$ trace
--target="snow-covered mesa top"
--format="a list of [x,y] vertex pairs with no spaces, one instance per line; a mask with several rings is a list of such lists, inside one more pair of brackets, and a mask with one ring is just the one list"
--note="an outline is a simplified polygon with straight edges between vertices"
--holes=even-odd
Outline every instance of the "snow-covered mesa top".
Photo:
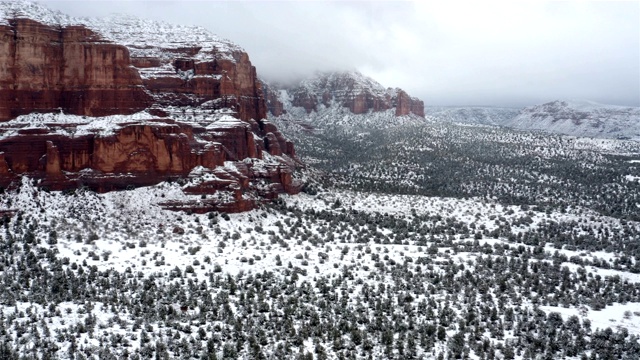
[[22,0],[0,1],[0,25],[9,25],[9,19],[18,18],[28,18],[47,25],[58,26],[83,25],[99,34],[105,39],[128,47],[132,56],[137,57],[155,57],[164,58],[172,55],[162,50],[180,48],[202,48],[195,58],[210,58],[214,56],[220,59],[233,60],[233,52],[245,52],[242,48],[228,40],[219,38],[202,27],[177,25],[163,22],[138,18],[130,15],[114,14],[105,18],[75,18],[33,2]]
[[302,80],[292,91],[297,92],[302,92],[320,97],[329,90],[335,96],[355,95],[368,93],[374,96],[383,98],[387,95],[394,97],[400,89],[398,88],[386,88],[375,80],[354,70],[355,71],[317,72],[310,78]]
[[[132,124],[159,126],[176,126],[173,122],[161,117],[155,116],[146,111],[143,111],[129,115],[112,115],[100,117],[91,117],[60,113],[34,113],[19,116],[12,120],[0,124],[0,140],[9,137],[18,135],[20,131],[38,129],[46,129],[48,135],[56,134],[66,136],[81,136],[91,134],[99,134],[99,136],[108,136],[113,135],[124,126]],[[221,113],[208,116],[206,128],[212,133],[218,130],[231,129],[241,126],[247,126],[247,123],[225,113]]]
[[344,72],[316,73],[314,77],[301,81],[299,87],[304,89],[311,93],[316,93],[321,92],[333,84],[348,82],[351,88],[357,93],[364,92],[368,92],[375,94],[383,95],[387,93],[387,89],[374,80],[356,71],[346,71]]
[[64,26],[81,24],[80,19],[76,19],[60,12],[49,9],[37,3],[23,0],[12,0],[8,1],[0,1],[0,25],[9,25],[9,19],[18,18],[28,18],[41,23],[54,26],[59,25]]

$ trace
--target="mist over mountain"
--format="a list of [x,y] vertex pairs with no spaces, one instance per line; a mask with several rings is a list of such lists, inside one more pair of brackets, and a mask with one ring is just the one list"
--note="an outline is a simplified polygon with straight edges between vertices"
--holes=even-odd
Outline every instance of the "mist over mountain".
[[[318,72],[296,84],[286,86],[270,84],[263,81],[263,87],[270,113],[275,116],[280,116],[287,113],[297,115],[299,120],[328,111],[335,111],[345,108],[351,115],[360,115],[373,114],[381,112],[391,112],[397,117],[412,115],[419,117],[424,117],[424,102],[416,97],[412,97],[400,88],[386,88],[375,80],[356,71],[345,71],[341,72]],[[304,109],[305,114],[300,114],[298,109]]]

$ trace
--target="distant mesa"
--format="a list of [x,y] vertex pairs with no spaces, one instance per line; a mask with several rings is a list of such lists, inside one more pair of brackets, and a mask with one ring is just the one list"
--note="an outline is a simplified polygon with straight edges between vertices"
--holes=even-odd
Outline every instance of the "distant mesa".
[[[27,1],[0,1],[0,151],[0,186],[9,187],[24,175],[37,179],[40,185],[56,191],[84,186],[100,192],[153,184],[168,180],[184,179],[198,184],[184,188],[195,195],[230,194],[223,200],[199,201],[195,204],[170,203],[167,208],[196,211],[241,211],[254,207],[261,199],[272,198],[279,193],[296,193],[301,186],[292,174],[299,164],[292,143],[286,140],[274,125],[266,121],[267,105],[261,84],[246,52],[231,42],[220,39],[202,28],[161,23],[128,16],[114,16],[102,19],[76,19]],[[205,177],[206,181],[193,180],[196,176]],[[194,168],[204,169],[195,174]]]
[[320,106],[328,107],[337,106],[348,108],[352,114],[361,114],[384,111],[395,108],[395,116],[403,116],[411,114],[424,117],[424,104],[422,100],[408,95],[404,90],[397,88],[385,88],[374,80],[356,71],[346,71],[344,72],[333,72],[317,73],[312,77],[304,80],[293,86],[279,86],[263,83],[269,111],[275,116],[281,116],[286,109],[285,103],[293,107],[300,107],[305,109],[307,113],[318,111]]
[[504,126],[524,130],[535,130],[575,136],[640,140],[640,107],[608,105],[586,100],[556,100],[550,102],[526,107],[521,109],[513,108],[479,107],[426,107],[427,117],[440,121]]
[[580,100],[562,101],[559,100],[528,107],[521,110],[518,115],[503,125],[525,130],[540,130],[557,133],[578,136],[629,139],[640,140],[640,108],[636,107],[621,106],[601,104],[591,101]]

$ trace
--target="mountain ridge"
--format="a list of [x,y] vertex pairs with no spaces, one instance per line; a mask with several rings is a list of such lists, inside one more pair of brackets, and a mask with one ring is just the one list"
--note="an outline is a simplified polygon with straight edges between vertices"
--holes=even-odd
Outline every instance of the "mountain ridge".
[[380,112],[395,108],[395,115],[400,117],[411,113],[424,118],[424,104],[422,100],[412,97],[400,88],[386,88],[373,79],[356,71],[336,71],[332,72],[318,72],[296,84],[287,86],[271,85],[264,81],[265,97],[269,97],[273,105],[271,109],[274,116],[281,116],[280,108],[284,109],[285,102],[290,107],[299,107],[304,108],[307,114],[318,111],[320,106],[329,107],[334,103],[347,109],[354,114],[364,114],[368,112]]
[[503,125],[525,130],[540,130],[579,136],[640,139],[640,108],[601,104],[590,101],[560,101],[555,101],[529,107],[522,109],[519,115]]
[[426,107],[426,114],[440,121],[502,126],[523,130],[541,131],[576,136],[631,139],[640,140],[640,107],[635,107],[603,104],[587,100],[557,100],[549,102],[530,106],[519,109],[514,108],[473,106],[469,107]]

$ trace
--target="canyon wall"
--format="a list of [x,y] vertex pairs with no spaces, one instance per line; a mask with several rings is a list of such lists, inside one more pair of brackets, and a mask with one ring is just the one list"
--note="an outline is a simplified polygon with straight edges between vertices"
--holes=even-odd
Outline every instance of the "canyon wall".
[[45,25],[29,19],[12,19],[9,26],[0,26],[0,121],[6,121],[21,115],[37,112],[48,112],[61,110],[66,113],[91,116],[100,116],[116,114],[130,114],[144,109],[151,105],[151,99],[142,87],[142,81],[137,71],[131,67],[128,49],[124,46],[102,42],[94,32],[81,26],[55,27]]
[[[216,210],[233,212],[251,209],[264,199],[272,199],[280,193],[297,193],[302,185],[292,176],[295,168],[301,165],[295,156],[294,146],[266,119],[267,108],[262,87],[246,52],[232,44],[221,40],[199,28],[171,27],[163,34],[163,27],[169,26],[132,18],[119,18],[84,24],[54,24],[35,20],[24,15],[7,17],[4,10],[5,18],[0,20],[0,187],[7,188],[18,186],[23,175],[35,179],[38,185],[49,190],[67,190],[86,188],[101,192],[153,185],[163,181],[178,181],[184,184],[184,193],[203,197],[199,201],[167,201],[161,205],[169,209],[202,212]],[[3,7],[20,6],[10,3],[2,3]],[[21,9],[9,9],[19,14]]]

